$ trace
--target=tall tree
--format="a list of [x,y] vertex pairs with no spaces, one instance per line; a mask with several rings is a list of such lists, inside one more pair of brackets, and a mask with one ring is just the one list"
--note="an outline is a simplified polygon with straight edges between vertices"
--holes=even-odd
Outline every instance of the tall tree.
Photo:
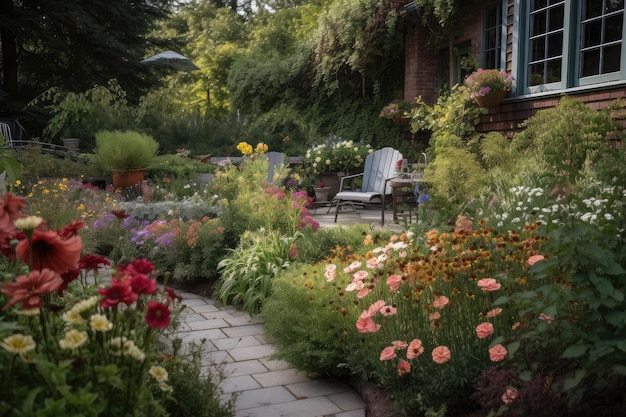
[[18,94],[27,97],[54,86],[73,91],[82,91],[96,84],[104,85],[109,79],[117,78],[129,92],[142,86],[143,68],[139,63],[146,50],[145,36],[157,21],[167,15],[174,0],[0,0],[0,26],[2,46],[2,65],[4,89],[12,95]]

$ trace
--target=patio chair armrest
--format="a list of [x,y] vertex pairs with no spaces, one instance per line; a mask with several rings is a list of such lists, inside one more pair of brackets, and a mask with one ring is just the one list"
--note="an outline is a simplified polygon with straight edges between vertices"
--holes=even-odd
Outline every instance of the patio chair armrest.
[[341,176],[339,191],[343,191],[344,187],[344,180],[353,180],[354,178],[361,177],[365,174],[364,173],[360,173],[358,174],[349,175],[342,177]]

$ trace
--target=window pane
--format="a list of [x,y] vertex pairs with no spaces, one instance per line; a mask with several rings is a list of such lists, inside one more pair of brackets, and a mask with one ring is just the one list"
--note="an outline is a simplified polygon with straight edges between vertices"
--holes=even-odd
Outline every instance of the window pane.
[[624,7],[624,0],[606,0],[606,7],[607,13],[614,12],[612,11],[622,10]]
[[602,73],[608,73],[620,71],[621,44],[608,47],[604,49],[604,53]]
[[587,0],[585,3],[583,13],[583,21],[590,18],[599,16],[602,14],[603,6],[602,7],[603,0]]
[[600,62],[600,48],[596,49],[590,50],[581,53],[581,76],[584,77],[595,75],[598,75],[600,72],[599,66]]
[[562,31],[548,36],[548,46],[547,57],[554,57],[562,55],[563,41],[563,36]]
[[531,36],[542,34],[546,32],[546,11],[536,13],[532,15],[531,30]]
[[531,61],[536,61],[541,60],[545,58],[545,38],[543,37],[531,40]]
[[583,24],[583,37],[582,44],[585,49],[591,46],[601,45],[602,27],[602,23],[600,19],[590,22]]
[[499,24],[499,7],[491,7],[493,8],[486,9],[485,12],[485,25],[488,29],[489,28],[493,27]]
[[618,14],[607,18],[605,22],[605,37],[604,41],[605,43],[622,40],[622,32],[623,12]]
[[532,6],[532,10],[536,10],[540,8],[543,8],[547,6],[547,0],[533,0],[532,3],[531,8]]
[[495,29],[490,29],[485,35],[485,44],[484,48],[487,49],[491,49],[495,47],[496,47],[497,38],[497,34]]
[[494,65],[496,61],[496,51],[492,50],[490,51],[485,52],[485,68],[497,68]]
[[530,65],[529,78],[528,82],[530,86],[533,86],[542,84],[544,79],[544,62]]
[[564,16],[564,5],[554,7],[549,10],[549,31],[559,30],[563,28]]
[[545,82],[549,83],[553,82],[557,82],[561,80],[561,59],[555,59],[547,62],[546,77]]

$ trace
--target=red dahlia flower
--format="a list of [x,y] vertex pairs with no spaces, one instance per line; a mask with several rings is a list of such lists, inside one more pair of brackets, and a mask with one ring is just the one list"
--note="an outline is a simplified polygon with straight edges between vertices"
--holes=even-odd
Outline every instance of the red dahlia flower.
[[138,296],[134,291],[129,281],[121,281],[114,278],[111,282],[109,288],[101,287],[98,290],[99,294],[105,297],[100,303],[102,308],[109,308],[122,302],[128,306],[137,300]]
[[151,301],[147,303],[146,321],[149,326],[153,328],[167,328],[171,322],[171,317],[170,319],[171,312],[167,306],[157,301]]

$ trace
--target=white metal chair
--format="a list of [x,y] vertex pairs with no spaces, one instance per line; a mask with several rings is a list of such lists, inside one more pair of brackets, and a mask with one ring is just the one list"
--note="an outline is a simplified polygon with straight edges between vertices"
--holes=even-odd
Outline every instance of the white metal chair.
[[[335,196],[333,201],[336,207],[335,218],[335,224],[342,205],[377,205],[381,205],[381,224],[384,225],[384,218],[386,203],[386,196],[392,195],[392,191],[389,181],[397,176],[395,172],[397,162],[403,158],[400,152],[390,147],[385,147],[367,156],[365,162],[363,173],[342,177],[339,191]],[[348,181],[352,181],[358,177],[362,177],[362,184],[360,190],[354,190],[344,191],[344,187]]]
[[10,125],[6,123],[2,122],[0,122],[0,133],[3,137],[5,146],[10,147],[14,146],[13,145],[13,141],[11,129]]

